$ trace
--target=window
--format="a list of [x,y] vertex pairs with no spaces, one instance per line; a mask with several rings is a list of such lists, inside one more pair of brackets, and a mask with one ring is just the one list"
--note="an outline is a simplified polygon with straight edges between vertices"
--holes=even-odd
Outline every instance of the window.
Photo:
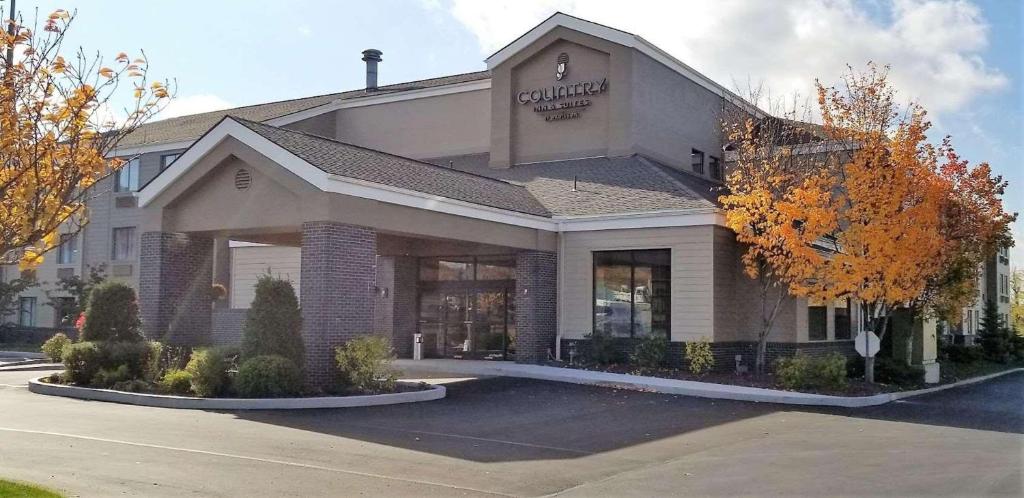
[[66,265],[74,263],[75,258],[75,254],[77,251],[77,238],[75,234],[62,234],[60,237],[60,244],[58,247],[58,264]]
[[132,260],[135,256],[135,227],[122,227],[113,229],[112,244],[112,251],[111,258],[116,261]]
[[604,332],[616,337],[640,337],[653,334],[660,334],[669,337],[670,329],[670,263],[671,251],[667,249],[652,250],[595,252],[593,273],[594,283],[593,321],[595,330]]
[[691,156],[691,160],[692,170],[696,173],[703,175],[704,173],[704,153],[696,149],[692,149]]
[[57,297],[52,300],[54,311],[54,327],[73,325],[77,317],[70,316],[76,311],[75,298],[71,297]]
[[827,340],[827,306],[823,301],[808,300],[808,339],[812,341],[822,341]]
[[182,154],[178,153],[175,153],[173,154],[166,154],[161,156],[160,161],[160,170],[162,171],[166,168]]
[[851,338],[851,299],[840,299],[835,301],[834,308],[834,320],[835,340],[847,340]]
[[136,157],[123,164],[121,168],[116,172],[115,177],[114,192],[133,192],[138,190],[139,182],[139,158]]
[[31,327],[35,326],[35,317],[36,297],[21,297],[19,301],[19,313],[18,322],[20,326]]
[[508,256],[482,256],[480,257],[456,257],[424,258],[420,260],[419,279],[424,282],[441,282],[484,280],[490,281],[501,280],[515,280],[515,259]]
[[713,156],[709,156],[709,164],[710,174],[713,179],[720,180],[722,179],[722,174],[720,162],[719,158]]

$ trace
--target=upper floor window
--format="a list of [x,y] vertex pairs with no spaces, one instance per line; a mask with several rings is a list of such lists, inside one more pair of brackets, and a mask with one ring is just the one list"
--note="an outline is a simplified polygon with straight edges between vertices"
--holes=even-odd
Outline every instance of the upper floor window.
[[62,265],[74,263],[75,258],[75,254],[77,251],[77,238],[75,234],[62,234],[60,237],[60,244],[58,247],[58,264],[62,264]]
[[166,154],[161,156],[160,161],[160,168],[162,172],[165,169],[182,154],[178,153],[175,153],[173,154]]
[[121,166],[115,175],[114,192],[133,192],[138,190],[139,182],[139,158],[137,156]]
[[722,180],[722,174],[720,162],[720,158],[713,156],[709,156],[709,166],[711,178],[718,180]]
[[704,173],[704,153],[701,151],[696,149],[692,149],[691,154],[691,162],[692,170],[696,173],[703,175]]
[[113,229],[112,236],[112,250],[111,259],[117,261],[133,260],[135,256],[135,227],[120,227]]
[[36,297],[21,297],[19,301],[19,307],[18,324],[21,326],[30,327],[35,326],[35,319]]
[[822,341],[827,340],[827,306],[825,302],[811,299],[808,303],[807,309],[808,317],[808,339],[812,341]]

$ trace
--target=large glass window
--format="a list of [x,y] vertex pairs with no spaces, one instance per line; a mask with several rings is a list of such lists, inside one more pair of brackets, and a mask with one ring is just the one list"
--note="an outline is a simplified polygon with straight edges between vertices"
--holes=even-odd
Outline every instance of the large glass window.
[[640,337],[652,334],[662,334],[669,337],[670,313],[670,249],[661,250],[611,251],[594,253],[594,328],[617,337]]
[[60,237],[60,244],[58,247],[58,264],[70,264],[74,263],[74,255],[77,250],[76,237],[74,234],[62,234]]
[[135,157],[124,164],[116,172],[115,177],[114,192],[133,192],[138,190],[139,182],[139,158]]
[[420,260],[420,280],[426,282],[440,282],[486,280],[515,280],[515,259],[509,256],[482,256],[480,257],[454,257],[424,258]]
[[112,234],[112,252],[111,256],[114,261],[121,261],[132,260],[135,256],[135,227],[121,227],[119,228],[114,228]]
[[812,341],[823,341],[827,339],[827,307],[824,302],[813,300],[809,300],[808,305],[808,338]]
[[835,340],[847,340],[851,338],[851,303],[850,299],[840,299],[835,301],[834,308]]

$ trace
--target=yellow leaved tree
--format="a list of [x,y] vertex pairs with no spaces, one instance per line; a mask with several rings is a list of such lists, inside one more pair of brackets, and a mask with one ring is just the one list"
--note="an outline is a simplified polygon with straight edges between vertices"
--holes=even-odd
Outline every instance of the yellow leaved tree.
[[[75,234],[85,223],[85,204],[94,183],[119,168],[123,161],[109,157],[119,141],[157,113],[171,97],[167,82],[147,81],[148,64],[144,56],[133,59],[123,53],[117,54],[108,66],[100,55],[88,56],[81,48],[65,57],[63,43],[75,14],[58,10],[28,27],[11,12],[5,29],[0,34],[0,196],[0,264],[20,263],[24,268],[38,264],[45,253],[56,246],[62,233]],[[123,107],[123,114],[112,109],[116,105]]]

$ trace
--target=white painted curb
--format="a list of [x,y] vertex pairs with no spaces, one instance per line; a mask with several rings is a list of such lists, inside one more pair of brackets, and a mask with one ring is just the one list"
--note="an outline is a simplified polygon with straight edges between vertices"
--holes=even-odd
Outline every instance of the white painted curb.
[[361,407],[430,401],[445,398],[446,390],[444,386],[432,385],[426,390],[374,395],[289,398],[204,398],[137,393],[45,383],[41,377],[29,380],[29,391],[40,394],[98,401],[103,401],[144,406],[181,409],[220,410],[270,410]]
[[874,406],[909,397],[943,390],[984,381],[989,379],[1024,370],[1020,368],[974,378],[950,384],[912,391],[885,393],[869,396],[836,396],[692,381],[602,372],[536,365],[466,360],[396,360],[395,366],[403,369],[470,375],[488,375],[525,378],[669,394],[708,398],[807,406],[827,406],[851,408]]

